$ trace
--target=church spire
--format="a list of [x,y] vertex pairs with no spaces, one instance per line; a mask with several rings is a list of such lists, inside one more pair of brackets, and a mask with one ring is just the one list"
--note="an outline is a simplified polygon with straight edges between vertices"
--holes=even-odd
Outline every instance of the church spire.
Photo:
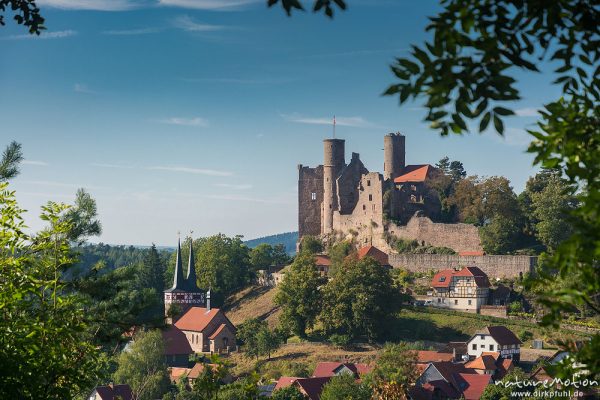
[[193,290],[197,288],[197,281],[195,265],[193,249],[193,241],[191,237],[190,238],[189,257],[187,273],[186,278],[187,284],[189,289]]
[[181,252],[180,239],[178,239],[178,243],[176,257],[176,262],[174,274],[174,278],[172,290],[175,289],[184,289],[185,279],[183,272],[181,257]]

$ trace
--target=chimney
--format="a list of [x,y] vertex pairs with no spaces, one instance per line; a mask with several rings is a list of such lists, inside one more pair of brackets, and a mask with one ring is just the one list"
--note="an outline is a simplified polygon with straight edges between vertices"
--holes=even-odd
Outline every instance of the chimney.
[[456,362],[457,360],[456,348],[454,346],[453,348],[453,362]]
[[210,312],[211,308],[210,300],[211,298],[211,293],[210,289],[209,289],[206,295],[206,305],[207,313]]

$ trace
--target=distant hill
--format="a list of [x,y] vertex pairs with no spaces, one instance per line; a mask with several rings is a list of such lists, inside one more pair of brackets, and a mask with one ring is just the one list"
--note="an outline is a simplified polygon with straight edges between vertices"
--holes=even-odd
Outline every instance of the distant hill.
[[298,232],[288,232],[279,234],[267,236],[250,240],[245,241],[246,245],[251,248],[258,246],[260,244],[265,243],[273,246],[278,244],[282,244],[285,246],[287,253],[291,255],[295,254],[296,250],[296,243],[298,239]]

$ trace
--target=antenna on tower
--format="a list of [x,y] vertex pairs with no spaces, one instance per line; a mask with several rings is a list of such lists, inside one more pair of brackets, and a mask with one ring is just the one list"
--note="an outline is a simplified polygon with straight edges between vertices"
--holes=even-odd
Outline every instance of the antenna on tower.
[[336,123],[335,114],[333,117],[333,137],[335,140],[336,134]]

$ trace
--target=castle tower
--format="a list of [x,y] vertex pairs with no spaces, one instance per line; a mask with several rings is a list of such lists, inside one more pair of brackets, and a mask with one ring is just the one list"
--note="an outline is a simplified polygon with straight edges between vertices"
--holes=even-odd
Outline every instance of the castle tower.
[[384,136],[384,181],[392,180],[401,175],[403,170],[405,167],[405,136],[399,133],[390,133]]
[[342,139],[324,139],[324,153],[323,176],[324,193],[322,211],[321,233],[331,233],[333,230],[333,213],[338,207],[336,180],[345,165],[345,141]]

